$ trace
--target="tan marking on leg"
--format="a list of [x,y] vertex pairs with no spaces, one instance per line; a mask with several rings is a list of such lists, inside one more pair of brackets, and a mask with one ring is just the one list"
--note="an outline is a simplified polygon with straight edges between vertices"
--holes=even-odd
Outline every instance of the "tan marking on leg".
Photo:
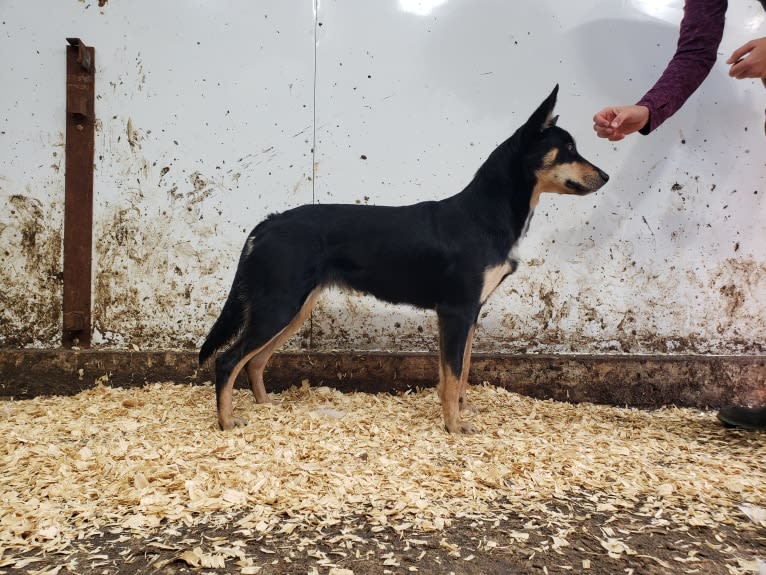
[[247,425],[247,421],[241,418],[234,418],[233,413],[233,388],[236,377],[244,364],[250,356],[246,356],[234,369],[227,380],[218,397],[218,420],[220,428],[225,431],[241,426]]
[[466,398],[471,360],[471,352],[472,344],[475,333],[475,326],[472,326],[468,334],[463,357],[463,365],[460,380],[460,385],[459,408],[461,412],[466,412],[473,413],[478,412],[478,409],[468,404]]
[[460,382],[448,365],[440,365],[440,372],[439,395],[442,407],[444,423],[447,430],[451,433],[456,433],[461,431],[461,423],[459,409]]
[[247,364],[247,371],[251,387],[257,403],[270,403],[270,399],[264,385],[263,376],[265,368],[273,353],[298,331],[310,314],[321,290],[317,288],[307,298],[298,314],[280,333],[263,347]]
[[443,413],[443,417],[446,429],[451,433],[475,433],[476,429],[469,423],[461,420],[459,403],[461,388],[461,381],[447,364],[442,356],[440,363],[440,381],[438,389]]
[[[256,367],[262,362],[260,380],[261,378],[260,390],[253,389],[257,399],[262,389],[264,395],[266,394],[262,379],[262,371],[273,352],[301,326],[310,313],[321,290],[318,288],[311,292],[298,313],[288,325],[280,331],[265,344],[247,354],[236,364],[219,396],[218,418],[221,429],[226,430],[246,425],[247,421],[233,416],[233,387],[237,376],[244,366],[257,356]],[[254,382],[251,378],[251,388]]]
[[257,354],[256,357],[252,359],[247,363],[246,368],[248,377],[252,391],[258,404],[271,403],[271,401],[265,388],[263,377],[266,362],[256,362]]

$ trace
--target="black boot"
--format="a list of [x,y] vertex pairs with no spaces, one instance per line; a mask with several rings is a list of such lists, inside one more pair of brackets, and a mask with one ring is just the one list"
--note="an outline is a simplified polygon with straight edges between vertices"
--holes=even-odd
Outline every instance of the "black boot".
[[766,430],[766,407],[754,408],[750,408],[738,406],[726,406],[721,408],[718,414],[718,419],[727,427],[737,427],[752,430]]

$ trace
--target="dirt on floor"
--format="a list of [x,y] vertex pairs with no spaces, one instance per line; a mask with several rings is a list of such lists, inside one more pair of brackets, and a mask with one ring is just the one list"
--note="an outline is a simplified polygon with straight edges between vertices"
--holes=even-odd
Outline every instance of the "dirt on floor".
[[423,573],[456,574],[527,573],[764,575],[766,554],[766,434],[722,428],[710,412],[672,408],[655,411],[533,400],[486,385],[470,389],[470,398],[479,412],[470,416],[480,432],[472,437],[445,434],[433,389],[401,396],[350,394],[305,385],[275,396],[274,405],[255,405],[248,393],[238,392],[235,410],[251,423],[227,434],[216,430],[211,388],[164,383],[129,390],[102,386],[76,396],[0,402],[0,574],[97,575],[147,573],[359,575]]
[[460,517],[439,532],[397,531],[391,528],[370,530],[362,518],[352,519],[321,531],[297,529],[289,534],[263,534],[236,527],[237,518],[212,517],[194,527],[166,527],[147,537],[108,534],[76,542],[67,553],[27,554],[17,558],[18,567],[0,569],[1,573],[75,573],[85,575],[123,575],[150,572],[167,575],[206,573],[210,574],[307,575],[367,575],[415,573],[444,574],[567,574],[578,573],[598,575],[633,574],[681,574],[730,575],[736,573],[764,573],[766,564],[755,559],[766,557],[766,530],[757,527],[744,515],[732,517],[730,523],[712,527],[697,527],[657,521],[635,513],[594,513],[587,502],[551,501],[538,516],[517,517],[499,505],[496,519]]

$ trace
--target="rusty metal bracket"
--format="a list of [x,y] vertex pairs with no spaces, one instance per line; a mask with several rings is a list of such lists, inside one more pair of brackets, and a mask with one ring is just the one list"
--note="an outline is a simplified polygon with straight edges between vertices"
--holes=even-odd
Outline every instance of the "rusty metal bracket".
[[87,348],[91,346],[91,292],[93,201],[93,173],[95,126],[95,49],[87,46],[78,38],[67,38],[66,121],[64,245],[63,296],[63,329],[62,346],[67,347],[77,346]]

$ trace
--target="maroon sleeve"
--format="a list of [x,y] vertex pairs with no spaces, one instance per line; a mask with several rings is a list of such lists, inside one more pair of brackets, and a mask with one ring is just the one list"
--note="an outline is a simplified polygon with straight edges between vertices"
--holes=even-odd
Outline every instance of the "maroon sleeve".
[[679,109],[706,78],[715,63],[717,52],[723,33],[727,0],[686,0],[676,52],[658,81],[636,104],[648,107],[650,113],[649,122],[639,131],[643,134],[648,134],[659,126]]

